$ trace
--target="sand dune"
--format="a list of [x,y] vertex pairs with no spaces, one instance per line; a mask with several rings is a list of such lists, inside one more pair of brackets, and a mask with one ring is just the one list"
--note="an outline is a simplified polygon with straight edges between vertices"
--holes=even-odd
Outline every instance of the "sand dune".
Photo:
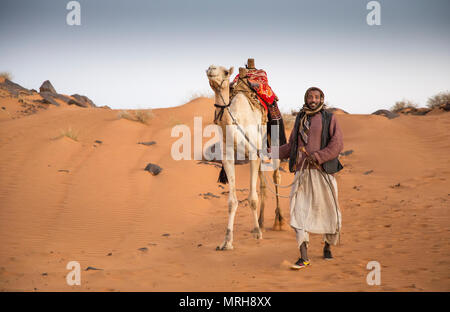
[[[321,236],[312,234],[310,255],[313,266],[298,273],[288,270],[287,265],[298,257],[294,233],[290,228],[277,232],[270,230],[274,216],[275,198],[269,191],[264,239],[256,242],[251,235],[250,208],[241,202],[236,218],[234,251],[218,253],[214,248],[222,241],[227,221],[226,189],[216,183],[219,168],[196,161],[175,161],[170,157],[171,144],[177,139],[170,136],[172,126],[184,123],[193,129],[193,116],[202,116],[204,124],[213,122],[213,100],[201,98],[179,107],[153,110],[148,124],[118,118],[118,110],[63,105],[16,119],[0,114],[0,291],[16,291],[255,291],[450,291],[449,206],[450,154],[450,113],[421,116],[401,116],[392,120],[376,115],[337,114],[344,132],[345,150],[354,150],[350,155],[340,158],[345,167],[337,176],[343,220],[341,245],[334,249],[335,261],[327,262],[321,259]],[[82,266],[82,286],[66,285],[66,264],[74,259]],[[373,259],[382,264],[381,286],[366,285],[367,263]],[[237,188],[248,188],[248,164],[237,167]],[[160,175],[154,176],[143,170],[149,161],[164,168]],[[69,127],[77,133],[77,141],[58,135]],[[1,105],[13,110],[16,99],[0,97]],[[282,198],[283,215],[289,217],[288,201]],[[283,185],[291,182],[292,174],[283,172]],[[152,140],[157,143],[148,147],[137,142]],[[246,199],[247,191],[238,191],[238,200]],[[84,271],[88,266],[104,269]],[[218,197],[199,195],[210,192]]]

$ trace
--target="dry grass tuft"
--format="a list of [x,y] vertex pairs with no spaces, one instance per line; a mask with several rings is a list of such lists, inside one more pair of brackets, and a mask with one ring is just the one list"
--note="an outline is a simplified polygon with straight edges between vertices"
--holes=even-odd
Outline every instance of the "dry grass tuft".
[[118,113],[118,118],[120,119],[122,118],[143,123],[144,124],[148,124],[149,122],[153,117],[153,111],[150,109],[146,109],[144,110],[137,110],[131,111],[123,110]]
[[75,141],[78,141],[78,131],[77,131],[70,126],[66,129],[61,129],[60,131],[60,135],[52,138],[50,139],[54,140],[58,139],[62,137],[67,137]]

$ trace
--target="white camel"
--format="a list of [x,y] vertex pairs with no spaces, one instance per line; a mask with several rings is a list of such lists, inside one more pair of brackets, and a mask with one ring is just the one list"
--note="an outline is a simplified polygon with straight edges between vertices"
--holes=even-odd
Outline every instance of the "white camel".
[[[258,109],[252,109],[251,105],[246,96],[240,92],[236,94],[229,104],[229,92],[230,78],[233,71],[233,67],[227,69],[221,66],[211,65],[206,71],[207,76],[211,87],[215,94],[215,116],[220,116],[216,122],[222,128],[222,164],[227,176],[229,187],[228,209],[229,215],[228,224],[224,241],[221,245],[217,247],[217,250],[228,250],[233,249],[233,229],[235,216],[238,206],[238,202],[236,194],[235,175],[235,164],[234,159],[227,158],[226,143],[227,125],[234,125],[227,131],[235,138],[239,138],[245,142],[245,151],[253,151],[256,146],[260,151],[262,142],[255,133],[248,133],[247,140],[235,124],[238,124],[241,129],[264,129],[261,124],[262,122],[262,112]],[[264,230],[265,182],[261,168],[261,160],[259,153],[256,157],[250,157],[250,183],[248,201],[253,215],[254,227],[251,231],[256,239],[262,239],[262,230]],[[284,222],[279,205],[279,199],[277,194],[276,199],[275,219],[273,229],[276,230],[281,230]],[[280,184],[281,177],[279,171],[280,160],[273,159],[273,166],[275,169],[273,173],[273,179],[276,184]],[[258,218],[257,211],[258,203],[257,184],[258,176],[260,181],[260,213]],[[237,150],[236,141],[234,142],[232,155]],[[278,194],[278,189],[275,185],[275,193]]]

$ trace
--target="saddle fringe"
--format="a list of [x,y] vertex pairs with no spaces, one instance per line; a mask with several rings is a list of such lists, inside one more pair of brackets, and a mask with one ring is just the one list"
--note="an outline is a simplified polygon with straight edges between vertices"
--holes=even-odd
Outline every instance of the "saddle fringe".
[[228,184],[228,180],[226,172],[223,166],[223,164],[220,172],[219,175],[217,182],[224,184]]

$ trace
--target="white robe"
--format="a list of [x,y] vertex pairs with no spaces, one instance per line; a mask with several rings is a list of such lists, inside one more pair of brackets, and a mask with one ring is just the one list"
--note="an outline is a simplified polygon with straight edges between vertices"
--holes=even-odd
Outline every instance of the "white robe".
[[300,229],[310,233],[321,234],[336,234],[340,232],[341,226],[341,216],[337,193],[338,195],[337,183],[335,177],[324,172],[323,173],[327,178],[334,190],[335,200],[332,192],[324,176],[316,169],[302,169],[295,173],[296,182],[292,187],[290,195],[290,225],[295,229]]

